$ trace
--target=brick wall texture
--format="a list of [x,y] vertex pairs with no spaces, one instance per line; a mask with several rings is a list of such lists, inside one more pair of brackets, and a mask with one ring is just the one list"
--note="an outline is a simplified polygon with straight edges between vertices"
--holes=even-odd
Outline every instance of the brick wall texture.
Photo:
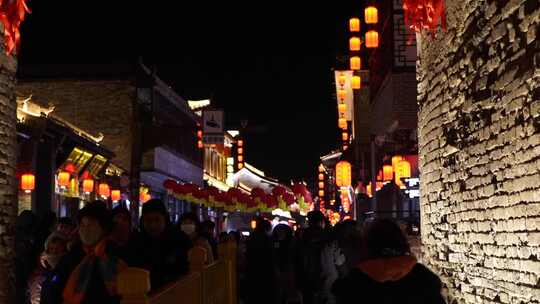
[[424,262],[439,274],[448,287],[453,303],[540,303],[540,36],[540,0],[485,1],[473,0],[446,0],[448,29],[433,39],[421,35],[418,65],[419,145],[421,180],[422,239],[424,246]]
[[32,100],[41,105],[53,104],[55,108],[52,114],[65,120],[95,136],[102,132],[104,137],[102,145],[115,153],[114,163],[126,170],[130,170],[133,111],[133,102],[136,97],[136,89],[132,82],[124,80],[37,80],[35,81],[22,81],[18,83],[16,90],[18,95],[24,97],[32,96]]

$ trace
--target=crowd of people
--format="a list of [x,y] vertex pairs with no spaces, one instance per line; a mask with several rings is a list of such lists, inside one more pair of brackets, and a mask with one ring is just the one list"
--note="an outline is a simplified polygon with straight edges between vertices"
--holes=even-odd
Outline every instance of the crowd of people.
[[393,221],[381,219],[360,224],[353,220],[345,220],[332,227],[320,211],[313,211],[308,214],[308,227],[294,231],[288,225],[280,224],[273,228],[269,222],[260,218],[252,235],[246,240],[245,269],[240,269],[240,295],[245,304],[290,304],[294,303],[315,304],[367,303],[388,304],[441,304],[445,303],[440,279],[433,273],[415,259],[411,252],[405,233],[401,227]]
[[16,231],[16,259],[15,263],[17,288],[17,303],[23,304],[100,303],[120,303],[120,297],[117,293],[116,286],[117,275],[126,267],[138,267],[150,270],[151,290],[157,290],[189,272],[188,255],[191,248],[198,246],[206,250],[206,263],[211,264],[218,256],[217,247],[218,242],[214,237],[215,224],[210,221],[200,222],[195,213],[185,213],[176,224],[171,223],[167,209],[162,201],[153,199],[143,205],[139,229],[133,229],[131,214],[127,208],[119,207],[109,210],[104,202],[96,201],[89,203],[79,211],[76,223],[67,218],[57,219],[53,212],[39,220],[31,211],[23,211],[18,217]]
[[188,273],[189,269],[188,256],[191,248],[198,247],[206,250],[206,264],[212,264],[218,257],[218,242],[236,242],[239,301],[246,304],[294,304],[389,303],[445,304],[441,291],[441,280],[415,259],[402,229],[391,220],[377,220],[360,224],[353,220],[345,220],[332,227],[320,211],[313,211],[308,214],[308,225],[294,230],[287,224],[272,225],[268,220],[258,217],[256,226],[247,238],[236,231],[223,232],[215,239],[215,224],[210,221],[200,222],[195,213],[184,213],[177,223],[172,223],[164,203],[156,198],[144,204],[138,229],[133,229],[130,211],[121,206],[110,210],[103,201],[90,202],[78,212],[77,223],[65,217],[57,220],[53,212],[39,221],[31,211],[25,211],[20,214],[16,228],[16,261],[17,303],[25,304],[94,303],[120,303],[120,298],[116,290],[117,275],[127,266],[149,269],[152,290],[156,290]]

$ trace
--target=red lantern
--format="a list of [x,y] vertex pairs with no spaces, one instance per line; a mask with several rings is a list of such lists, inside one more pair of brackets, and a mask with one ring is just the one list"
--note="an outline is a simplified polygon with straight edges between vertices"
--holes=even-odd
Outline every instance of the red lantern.
[[351,186],[351,165],[349,162],[345,161],[341,161],[336,164],[336,185],[339,187],[347,187]]
[[352,88],[355,89],[360,89],[361,87],[361,77],[359,76],[353,76],[352,79]]
[[346,76],[344,74],[340,74],[338,77],[338,82],[340,86],[344,86],[346,81]]
[[319,190],[318,193],[319,197],[323,197],[324,195],[324,190]]
[[318,168],[319,173],[323,173],[324,171],[324,166],[321,164]]
[[324,189],[324,182],[319,182],[318,185],[319,189]]
[[119,201],[121,197],[121,193],[120,190],[112,190],[111,193],[111,199],[114,203],[115,202]]
[[378,21],[378,10],[376,7],[372,6],[369,6],[365,8],[365,20],[366,24],[376,24]]
[[318,175],[320,181],[323,181],[324,179],[324,174],[322,173],[320,173],[319,176]]
[[238,140],[237,143],[238,147],[243,147],[243,140]]
[[75,173],[76,169],[76,168],[72,163],[68,163],[64,168],[64,170],[70,173],[71,174]]
[[70,173],[66,171],[60,171],[58,175],[58,184],[61,188],[65,188],[69,186],[70,178]]
[[342,103],[338,104],[338,113],[341,115],[345,115],[346,111],[347,108],[345,103]]
[[359,18],[353,17],[354,18],[350,18],[349,23],[349,28],[351,32],[359,32],[360,30],[360,22]]
[[383,180],[386,181],[391,181],[393,178],[393,170],[391,165],[384,165],[383,168]]
[[98,194],[103,197],[106,198],[108,198],[110,195],[110,190],[109,185],[105,183],[100,183],[98,187]]
[[198,147],[199,149],[203,149],[204,145],[202,140],[198,140]]
[[379,45],[379,37],[378,32],[374,30],[371,30],[366,33],[366,47],[369,48],[377,48]]
[[351,37],[349,40],[349,50],[352,51],[360,51],[361,47],[361,42],[360,38],[356,37]]
[[347,130],[347,120],[344,118],[339,118],[338,121],[338,126],[340,129]]
[[28,173],[27,174],[23,174],[21,177],[20,187],[25,193],[29,193],[35,189],[35,178],[34,174]]
[[396,167],[395,181],[398,186],[403,186],[402,178],[410,178],[411,176],[411,166],[409,162],[405,160],[400,160],[402,161],[399,161]]
[[88,194],[94,191],[94,180],[90,178],[85,178],[83,181],[83,192],[86,194]]
[[338,91],[338,96],[339,100],[344,100],[346,98],[347,94],[346,90],[341,89],[339,90]]
[[356,56],[354,56],[350,58],[350,69],[353,70],[360,70],[361,68],[361,61],[360,57]]
[[348,141],[348,133],[347,132],[343,132],[342,135],[342,140],[344,141]]

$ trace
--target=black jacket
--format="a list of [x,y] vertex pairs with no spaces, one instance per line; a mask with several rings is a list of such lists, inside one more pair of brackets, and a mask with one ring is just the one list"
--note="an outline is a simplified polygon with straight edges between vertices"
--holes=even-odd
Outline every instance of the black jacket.
[[132,247],[136,255],[130,260],[130,266],[143,268],[150,271],[151,289],[155,290],[175,280],[182,275],[186,274],[189,270],[188,257],[188,252],[192,245],[189,239],[183,234],[172,228],[168,228],[160,239],[155,239],[143,232],[138,233],[133,240]]
[[[81,262],[86,255],[82,247],[79,245],[74,248],[62,258],[56,268],[50,272],[46,273],[41,292],[41,304],[59,304],[63,303],[63,291],[72,272]],[[94,269],[89,289],[83,302],[84,303],[109,303],[111,304],[120,303],[120,298],[117,296],[110,296],[100,275],[98,269]],[[111,243],[107,248],[108,253],[113,251]]]
[[371,304],[444,304],[445,302],[441,294],[441,281],[437,276],[421,264],[417,263],[413,260],[405,263],[388,263],[387,260],[379,260],[373,263],[369,261],[362,266],[352,269],[350,273],[345,277],[336,281],[333,286],[332,291],[336,298],[338,304],[354,303]]

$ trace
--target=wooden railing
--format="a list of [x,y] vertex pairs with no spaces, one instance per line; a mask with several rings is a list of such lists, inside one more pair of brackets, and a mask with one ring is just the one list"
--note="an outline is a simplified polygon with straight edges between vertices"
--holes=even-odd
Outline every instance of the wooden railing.
[[118,292],[122,297],[121,304],[174,304],[178,303],[187,304],[237,304],[236,251],[237,253],[236,242],[228,242],[219,245],[220,258],[216,262],[209,265],[205,265],[207,251],[198,247],[193,248],[189,254],[190,270],[189,274],[157,291],[150,293],[150,273],[143,269],[131,267],[119,274],[118,281]]

